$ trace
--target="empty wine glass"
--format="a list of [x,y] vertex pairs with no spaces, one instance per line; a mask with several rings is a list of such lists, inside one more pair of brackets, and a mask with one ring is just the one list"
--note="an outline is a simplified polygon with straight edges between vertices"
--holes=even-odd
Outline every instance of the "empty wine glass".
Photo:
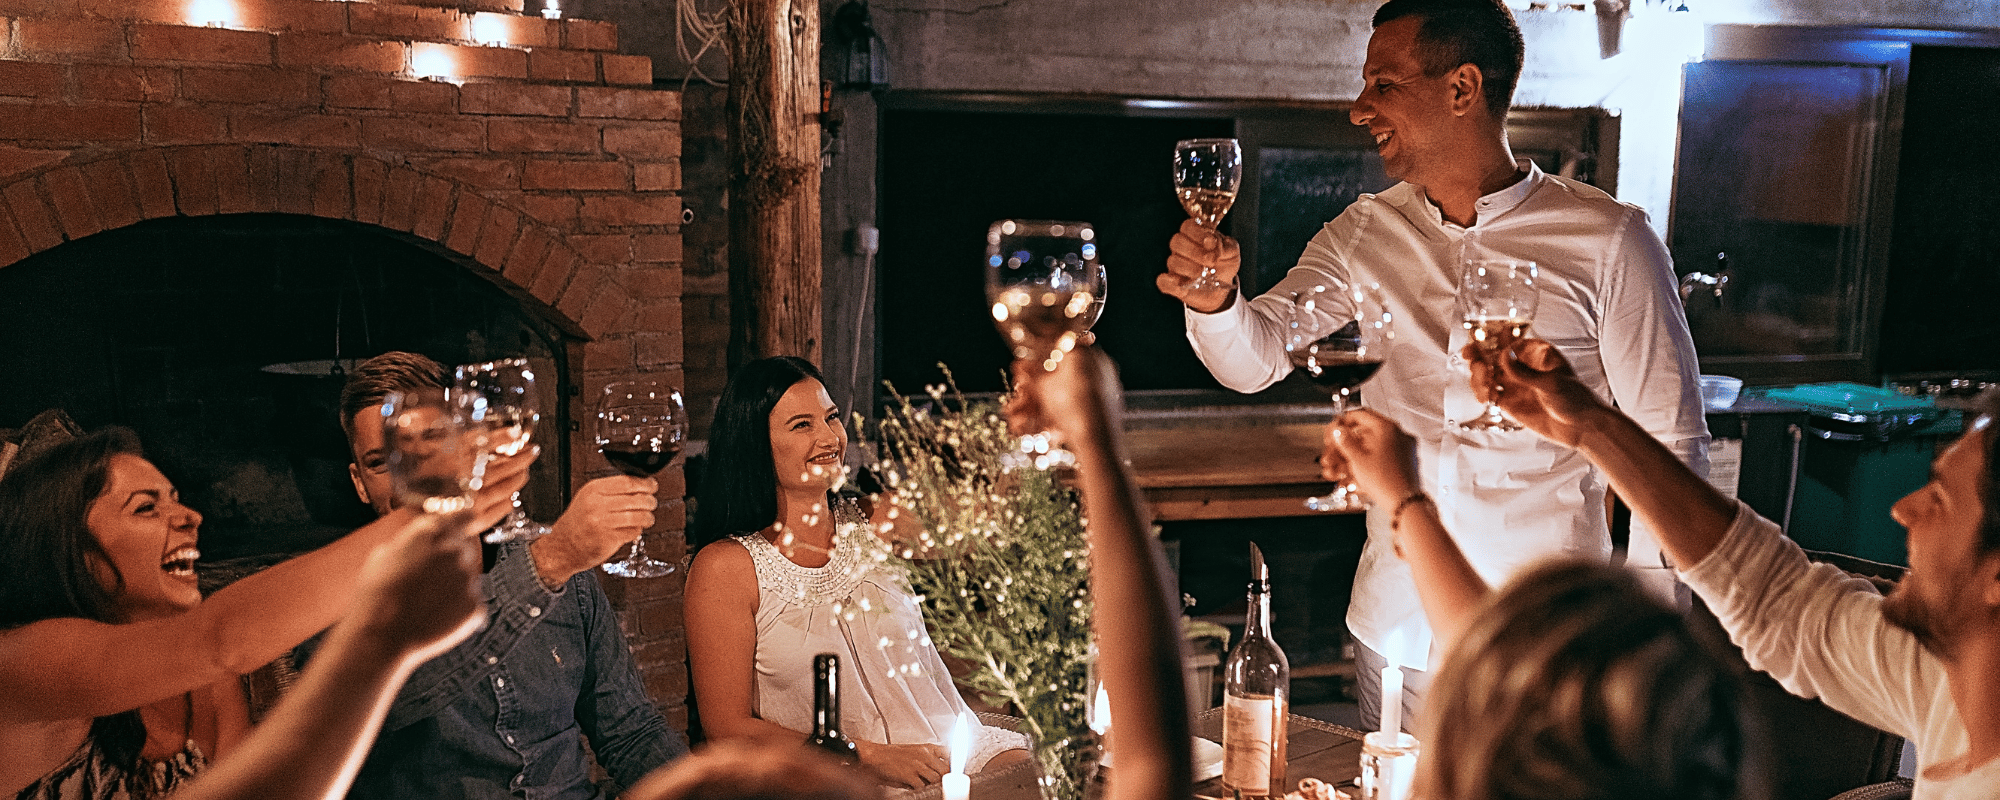
[[[599,399],[595,428],[595,435],[600,454],[622,473],[637,477],[650,477],[671,464],[681,452],[687,436],[687,418],[683,398],[679,390],[653,378],[609,384]],[[628,578],[660,577],[676,571],[674,566],[646,555],[643,532],[630,545],[625,558],[601,565],[606,573]]]
[[[1242,156],[1239,141],[1231,138],[1181,140],[1176,145],[1174,160],[1174,180],[1177,196],[1189,215],[1201,225],[1213,229],[1217,227],[1234,202],[1242,180]],[[1215,279],[1213,270],[1205,268],[1189,286],[1194,289],[1224,288],[1223,284]]]
[[[1394,318],[1378,285],[1372,283],[1338,287],[1321,284],[1292,295],[1285,335],[1285,347],[1290,363],[1316,384],[1333,390],[1332,399],[1336,419],[1350,408],[1353,391],[1378,371],[1394,338]],[[1306,499],[1305,505],[1313,511],[1337,511],[1353,509],[1361,501],[1351,484],[1340,484],[1328,495]],[[1333,328],[1330,319],[1349,318],[1346,324]]]
[[[528,446],[539,418],[534,389],[535,375],[526,358],[511,358],[456,367],[451,396],[469,430],[481,438],[483,446],[479,468],[482,472],[485,461],[498,456],[514,457]],[[528,518],[522,507],[520,493],[512,496],[513,511],[483,538],[488,543],[533,539],[548,533],[548,528]]]
[[[1103,310],[1104,272],[1098,261],[1095,229],[1090,223],[1031,220],[1004,220],[993,223],[988,232],[986,283],[993,319],[1016,360],[1036,363],[1052,372],[1078,343]],[[1032,465],[1037,469],[1074,464],[1074,455],[1053,445],[1045,431],[1022,437],[1019,449],[1002,465],[1009,467]]]
[[[1481,359],[1496,368],[1499,354],[1518,339],[1526,336],[1536,310],[1538,294],[1535,284],[1538,271],[1534,261],[1504,258],[1480,251],[1469,244],[1460,283],[1459,301],[1463,312],[1463,323]],[[1506,431],[1521,430],[1521,425],[1507,416],[1499,406],[1489,401],[1477,417],[1461,423],[1461,428],[1468,430],[1490,429]]]
[[454,513],[471,508],[477,450],[462,419],[440,388],[388,393],[382,404],[384,458],[391,481],[392,507],[415,507],[426,513]]

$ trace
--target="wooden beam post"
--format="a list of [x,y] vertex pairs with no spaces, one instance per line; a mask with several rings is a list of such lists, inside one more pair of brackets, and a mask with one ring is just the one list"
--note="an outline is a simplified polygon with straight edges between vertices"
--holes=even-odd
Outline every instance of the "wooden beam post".
[[729,187],[731,332],[728,362],[733,366],[766,355],[795,355],[818,363],[821,359],[821,299],[819,21],[818,0],[733,0],[728,28],[730,62],[727,103],[731,177]]

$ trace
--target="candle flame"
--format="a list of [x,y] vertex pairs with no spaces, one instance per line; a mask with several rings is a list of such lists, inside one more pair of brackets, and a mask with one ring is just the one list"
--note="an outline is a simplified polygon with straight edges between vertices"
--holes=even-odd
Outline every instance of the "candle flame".
[[969,714],[960,714],[953,728],[950,738],[950,760],[952,773],[963,774],[972,749],[972,731]]

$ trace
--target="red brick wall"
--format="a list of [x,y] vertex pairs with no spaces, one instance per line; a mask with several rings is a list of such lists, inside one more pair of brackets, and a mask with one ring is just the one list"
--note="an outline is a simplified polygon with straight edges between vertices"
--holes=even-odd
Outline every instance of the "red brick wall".
[[[615,53],[618,32],[610,23],[522,15],[522,0],[416,0],[367,3],[332,0],[234,0],[235,29],[187,25],[188,0],[0,0],[0,267],[76,238],[162,216],[278,212],[346,219],[401,231],[428,241],[575,336],[570,362],[581,390],[571,418],[589,419],[589,403],[606,383],[644,373],[682,380],[680,94],[652,89],[649,59]],[[680,615],[682,576],[630,581],[603,576],[656,703],[684,727],[687,683]],[[676,561],[684,552],[683,478],[677,468],[661,475],[663,510],[646,540],[655,556]],[[462,83],[421,80],[410,69],[425,47],[456,60]],[[579,431],[571,432],[572,474],[580,481],[609,472]],[[472,40],[473,30],[502,32],[512,44],[492,47]]]

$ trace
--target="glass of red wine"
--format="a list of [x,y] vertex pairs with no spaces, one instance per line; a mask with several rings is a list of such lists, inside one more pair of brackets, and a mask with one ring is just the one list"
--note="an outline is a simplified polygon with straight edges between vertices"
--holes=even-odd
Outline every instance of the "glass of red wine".
[[[1335,418],[1352,408],[1354,391],[1378,371],[1394,338],[1393,319],[1378,284],[1339,286],[1317,285],[1293,295],[1290,319],[1287,323],[1285,347],[1291,364],[1313,382],[1332,391]],[[1308,498],[1304,504],[1313,511],[1346,511],[1363,506],[1352,484],[1340,484],[1328,495]],[[1335,321],[1349,320],[1335,327]]]
[[[609,384],[600,397],[596,419],[596,439],[600,452],[610,464],[624,474],[639,477],[650,477],[671,464],[680,454],[687,436],[687,416],[681,392],[661,381],[642,379]],[[659,577],[672,573],[676,567],[646,555],[643,534],[633,540],[625,558],[601,565],[606,573],[627,578]]]
[[[1088,342],[1083,338],[1102,313],[1106,275],[1099,259],[1095,228],[1088,222],[1009,219],[992,223],[988,235],[986,285],[992,318],[1014,358],[1052,372],[1077,345]],[[1003,469],[1031,466],[1039,470],[1074,465],[1074,455],[1054,444],[1046,431],[1023,435],[1015,452],[1002,456]]]

